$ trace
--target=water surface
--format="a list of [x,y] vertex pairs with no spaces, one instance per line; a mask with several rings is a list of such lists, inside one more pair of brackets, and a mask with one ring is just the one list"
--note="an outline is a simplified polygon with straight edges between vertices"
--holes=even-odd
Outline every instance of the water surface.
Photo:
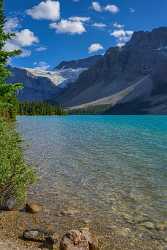
[[77,209],[81,211],[84,218],[90,215],[102,224],[121,223],[128,215],[133,221],[137,218],[147,218],[155,223],[166,220],[167,216],[167,116],[61,116],[63,117],[54,116],[50,117],[46,116],[31,117],[23,116],[17,118],[18,131],[23,135],[25,154],[27,160],[34,164],[37,168],[41,180],[34,191],[40,195],[42,201],[56,211],[67,208]]

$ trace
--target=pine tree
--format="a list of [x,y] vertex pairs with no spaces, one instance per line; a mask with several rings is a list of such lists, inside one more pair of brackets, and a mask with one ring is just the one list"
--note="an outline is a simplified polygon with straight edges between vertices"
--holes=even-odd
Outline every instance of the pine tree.
[[19,50],[9,51],[5,51],[4,48],[6,42],[14,37],[14,33],[6,33],[4,30],[5,20],[3,8],[4,1],[0,0],[0,115],[3,116],[7,116],[11,118],[14,118],[16,109],[16,98],[15,98],[17,90],[18,90],[23,87],[22,86],[22,85],[18,83],[14,84],[7,84],[7,82],[6,81],[10,74],[10,72],[7,67],[7,64],[10,58],[14,56],[18,55],[22,52]]

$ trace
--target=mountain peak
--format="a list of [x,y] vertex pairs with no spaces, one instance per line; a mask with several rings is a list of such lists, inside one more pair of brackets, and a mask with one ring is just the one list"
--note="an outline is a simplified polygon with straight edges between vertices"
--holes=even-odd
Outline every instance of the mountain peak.
[[65,69],[71,68],[72,69],[84,68],[88,68],[93,65],[101,58],[103,57],[100,55],[94,55],[96,56],[92,56],[87,58],[76,60],[66,61],[62,61],[59,65],[55,67],[56,70]]
[[167,27],[159,27],[161,28],[156,28],[151,31],[140,31],[134,32],[131,39],[127,44],[127,46],[135,47],[138,46],[138,48],[144,48],[157,49],[161,47],[167,46]]

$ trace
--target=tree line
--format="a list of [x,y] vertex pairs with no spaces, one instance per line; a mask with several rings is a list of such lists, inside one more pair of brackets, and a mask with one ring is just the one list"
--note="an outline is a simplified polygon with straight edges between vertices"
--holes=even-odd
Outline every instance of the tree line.
[[66,113],[63,108],[62,106],[48,103],[49,102],[22,102],[18,104],[18,109],[17,113],[20,115],[65,115]]

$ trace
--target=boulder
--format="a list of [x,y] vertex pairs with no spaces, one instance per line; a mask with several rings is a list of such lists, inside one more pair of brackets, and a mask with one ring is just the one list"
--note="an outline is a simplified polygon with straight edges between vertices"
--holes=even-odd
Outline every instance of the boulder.
[[32,213],[35,214],[33,213],[38,213],[42,211],[42,207],[39,205],[35,203],[27,203],[25,208],[26,210],[26,212]]
[[71,230],[64,235],[60,243],[60,250],[97,250],[98,248],[98,242],[95,236],[94,236],[90,233],[88,228],[84,229],[78,230]]

